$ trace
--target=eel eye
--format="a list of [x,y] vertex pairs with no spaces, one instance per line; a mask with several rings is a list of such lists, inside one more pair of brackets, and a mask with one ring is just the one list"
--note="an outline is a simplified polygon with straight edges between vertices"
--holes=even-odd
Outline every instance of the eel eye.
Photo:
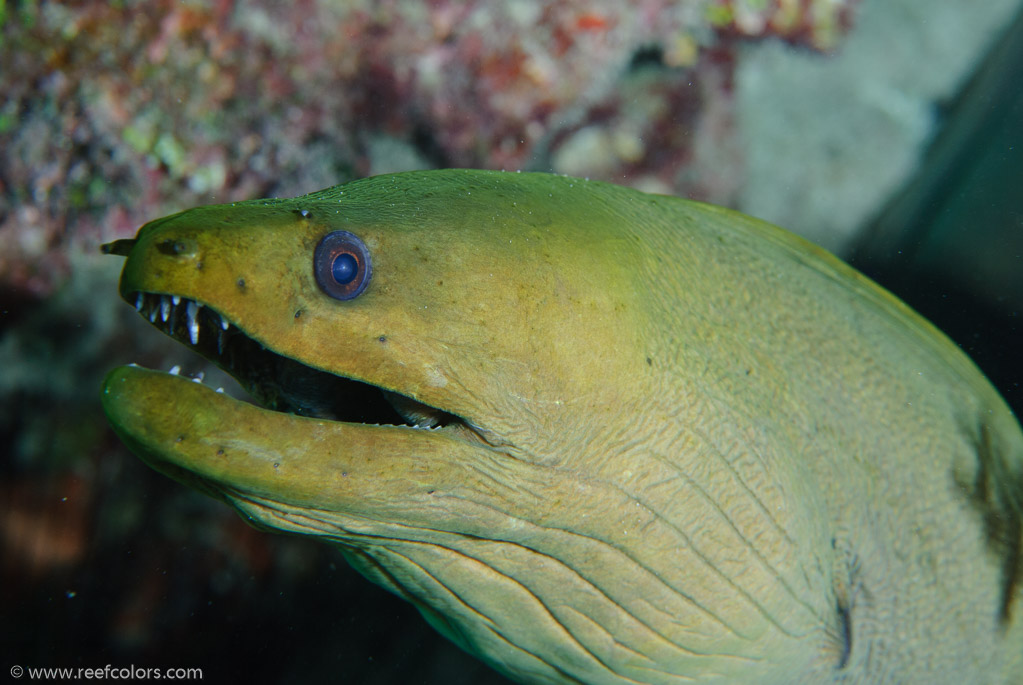
[[328,295],[339,300],[349,300],[355,298],[364,291],[369,282],[371,274],[371,262],[369,252],[364,243],[355,235],[346,231],[334,231],[323,237],[315,249],[313,267],[316,280],[320,288]]

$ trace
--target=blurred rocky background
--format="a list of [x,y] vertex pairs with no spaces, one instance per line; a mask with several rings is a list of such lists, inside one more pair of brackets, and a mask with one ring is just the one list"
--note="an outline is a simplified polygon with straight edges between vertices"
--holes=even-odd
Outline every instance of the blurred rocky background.
[[1020,0],[709,0],[569,1],[251,0],[66,2],[0,0],[0,450],[0,565],[7,665],[203,667],[207,679],[262,682],[492,683],[500,678],[430,631],[412,608],[353,574],[334,550],[307,541],[256,533],[225,507],[152,472],[114,439],[98,407],[98,384],[107,369],[125,362],[197,372],[204,363],[154,331],[116,296],[121,259],[99,255],[99,243],[130,236],[147,220],[195,205],[265,196],[292,196],[378,172],[452,166],[556,171],[729,205],[786,226],[854,261],[946,329],[980,364],[1019,413],[1023,409],[1021,309],[1023,302],[1023,33]]

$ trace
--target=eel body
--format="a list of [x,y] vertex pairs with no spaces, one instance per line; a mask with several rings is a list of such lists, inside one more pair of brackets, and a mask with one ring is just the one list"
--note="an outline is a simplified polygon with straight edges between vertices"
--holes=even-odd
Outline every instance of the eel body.
[[153,467],[236,508],[253,525],[328,540],[365,576],[414,603],[431,624],[462,647],[522,683],[1023,683],[1022,541],[1023,433],[1003,400],[959,348],[905,305],[833,256],[777,228],[725,209],[594,182],[542,174],[450,170],[377,176],[296,198],[200,207],[149,223],[108,250],[127,256],[119,292],[156,326],[233,373],[259,404],[245,403],[179,376],[133,367],[116,368],[106,378],[101,397],[110,422],[130,448]]

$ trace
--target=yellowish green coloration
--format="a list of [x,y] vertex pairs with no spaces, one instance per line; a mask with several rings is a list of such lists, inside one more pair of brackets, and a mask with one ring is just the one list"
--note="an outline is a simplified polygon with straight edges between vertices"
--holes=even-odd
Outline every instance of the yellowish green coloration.
[[[132,367],[114,369],[104,382],[103,403],[110,421],[131,449],[158,470],[226,501],[257,526],[319,537],[339,545],[360,572],[410,601],[446,636],[516,680],[531,683],[1023,683],[1023,603],[1020,598],[1023,436],[1007,405],[959,349],[903,304],[834,257],[783,231],[729,210],[604,184],[548,175],[455,170],[378,176],[297,198],[197,208],[145,225],[135,241],[111,248],[128,256],[119,289],[147,315],[160,294],[202,302],[197,349],[233,371],[270,410],[247,404],[180,377]],[[319,289],[312,268],[315,245],[335,229],[357,234],[372,255],[372,278],[362,295],[337,301]],[[348,385],[361,406],[383,389],[408,425],[372,425],[333,406],[335,375],[368,383]],[[217,352],[215,314],[228,321],[233,337]],[[187,341],[180,312],[174,336]]]

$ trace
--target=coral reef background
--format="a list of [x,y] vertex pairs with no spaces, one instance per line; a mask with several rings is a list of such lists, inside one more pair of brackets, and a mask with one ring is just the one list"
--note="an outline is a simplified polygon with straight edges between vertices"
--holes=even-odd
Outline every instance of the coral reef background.
[[1023,73],[1010,45],[997,63],[984,57],[1019,31],[1020,0],[988,0],[982,8],[952,0],[700,0],[582,1],[235,0],[60,3],[0,0],[0,443],[5,457],[0,467],[0,600],[13,636],[3,643],[7,665],[101,667],[106,664],[197,667],[219,680],[463,683],[499,682],[496,675],[434,634],[411,607],[362,580],[331,549],[302,540],[265,535],[248,528],[231,511],[152,472],[125,450],[107,428],[98,404],[98,382],[107,369],[125,362],[197,372],[206,364],[156,333],[116,296],[120,260],[98,254],[99,243],[131,236],[144,221],[190,206],[258,197],[296,195],[369,174],[443,166],[552,170],[730,205],[797,230],[882,278],[964,344],[1020,412],[1023,286],[1023,208],[1019,203]]

